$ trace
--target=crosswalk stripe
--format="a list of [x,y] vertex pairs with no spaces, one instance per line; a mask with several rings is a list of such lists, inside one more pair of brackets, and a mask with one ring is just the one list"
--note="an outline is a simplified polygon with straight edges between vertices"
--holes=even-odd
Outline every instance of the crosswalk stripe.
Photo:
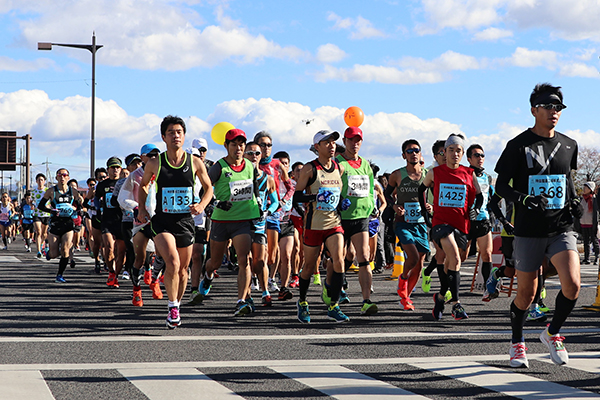
[[[323,393],[341,400],[351,400],[374,399],[382,400],[391,399],[422,400],[427,398],[402,389],[351,370],[341,366],[330,366],[314,368],[308,370],[304,367],[295,365],[289,365],[285,366],[272,366],[269,368],[275,371]],[[323,368],[325,371],[318,370]]]
[[0,262],[3,263],[19,263],[23,262],[21,260],[14,256],[0,256]]
[[28,400],[32,399],[41,400],[55,400],[40,371],[0,371],[0,400]]
[[537,400],[551,394],[551,398],[567,400],[598,398],[597,394],[539,379],[528,375],[489,366],[475,362],[460,362],[443,365],[424,362],[412,364],[414,365],[454,379],[491,390],[526,400]]
[[151,369],[130,369],[124,368],[117,371],[125,377],[149,398],[152,400],[171,400],[176,397],[175,389],[177,393],[185,394],[185,398],[190,400],[199,399],[223,400],[228,399],[243,399],[243,398],[200,372],[195,368]]

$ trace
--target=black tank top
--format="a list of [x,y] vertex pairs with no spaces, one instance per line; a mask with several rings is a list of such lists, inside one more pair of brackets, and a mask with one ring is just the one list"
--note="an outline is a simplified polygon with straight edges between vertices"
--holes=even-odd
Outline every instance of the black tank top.
[[[72,191],[74,189],[69,185],[67,190],[64,194],[60,192],[58,186],[53,186],[54,194],[51,202],[52,208],[60,210],[58,217],[53,216],[54,219],[59,218],[71,218],[71,215],[67,215],[69,212],[74,213],[68,208],[73,204],[74,198]],[[68,207],[64,206],[67,205]]]
[[193,190],[194,186],[194,177],[195,173],[193,169],[192,157],[187,153],[185,153],[185,159],[181,166],[177,167],[173,167],[167,160],[167,153],[164,152],[159,155],[159,164],[158,173],[156,179],[156,215],[162,218],[174,219],[179,219],[187,216],[191,218],[189,207],[193,202],[194,198]]

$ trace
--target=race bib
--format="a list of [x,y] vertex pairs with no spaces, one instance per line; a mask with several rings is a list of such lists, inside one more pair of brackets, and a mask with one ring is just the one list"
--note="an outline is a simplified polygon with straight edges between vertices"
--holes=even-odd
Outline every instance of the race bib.
[[28,210],[23,210],[23,215],[25,219],[31,219],[33,216],[33,211],[30,209],[26,209]]
[[404,207],[405,211],[404,218],[407,223],[413,223],[413,224],[426,222],[421,214],[421,210],[419,202],[405,202]]
[[189,207],[192,203],[193,195],[191,187],[177,187],[173,188],[162,188],[162,210],[164,213],[179,214],[189,212]]
[[60,217],[71,217],[74,211],[73,207],[68,203],[60,203],[56,205],[56,209],[57,209],[59,214],[57,215]]
[[230,197],[230,202],[238,202],[251,200],[253,195],[253,181],[249,179],[245,180],[233,181],[229,183],[231,196]]
[[112,192],[108,192],[110,193],[106,193],[104,197],[105,197],[105,199],[106,207],[110,209],[115,208],[111,203],[111,201],[113,194]]
[[547,209],[563,209],[565,204],[566,184],[566,175],[533,175],[529,177],[529,187],[528,194],[531,196],[545,195],[548,201]]
[[341,191],[339,187],[320,187],[317,196],[317,200],[316,209],[322,211],[334,211],[337,207],[340,199],[340,195]]
[[129,219],[133,220],[134,219],[134,215],[133,211],[125,210],[123,210],[123,219]]
[[7,213],[0,213],[0,221],[3,222],[8,222],[9,220],[9,214]]
[[365,175],[348,175],[348,185],[347,196],[354,197],[365,197],[369,196],[370,182],[369,177]]
[[438,202],[439,206],[444,207],[450,207],[463,208],[465,204],[467,190],[466,185],[462,184],[445,184],[441,183],[439,187],[439,198]]

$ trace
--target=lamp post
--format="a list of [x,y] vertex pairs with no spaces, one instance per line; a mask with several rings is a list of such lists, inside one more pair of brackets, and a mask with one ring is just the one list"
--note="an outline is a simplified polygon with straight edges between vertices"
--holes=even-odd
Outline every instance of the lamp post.
[[92,37],[92,45],[80,44],[52,43],[48,42],[38,42],[38,50],[52,50],[52,46],[56,46],[77,48],[86,49],[90,51],[92,55],[92,84],[91,115],[91,130],[90,153],[90,176],[93,177],[95,168],[95,59],[97,50],[103,47],[103,45],[97,45],[96,40],[95,31]]

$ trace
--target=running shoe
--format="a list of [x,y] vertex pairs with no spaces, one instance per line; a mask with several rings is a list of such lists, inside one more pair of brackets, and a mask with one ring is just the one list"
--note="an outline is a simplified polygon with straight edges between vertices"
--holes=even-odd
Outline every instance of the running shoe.
[[421,271],[421,278],[422,278],[421,282],[421,286],[424,293],[428,293],[430,292],[431,284],[432,279],[430,275],[425,275],[425,271],[424,267]]
[[55,283],[66,283],[66,281],[63,277],[62,275],[57,275],[55,279]]
[[513,343],[511,346],[509,354],[510,354],[510,366],[514,368],[528,368],[528,361],[526,353],[527,349],[524,342],[517,343]]
[[153,299],[163,299],[163,294],[159,284],[157,280],[156,282],[152,282],[149,286],[152,291],[152,295]]
[[444,301],[447,303],[451,301],[452,299],[452,295],[450,291],[449,290],[445,293],[444,297]]
[[133,292],[133,296],[132,303],[134,306],[141,307],[143,306],[142,293],[141,289],[139,290],[134,290]]
[[198,290],[195,290],[191,292],[188,300],[188,305],[197,305],[201,303],[200,296],[200,294]]
[[384,272],[384,268],[381,266],[376,266],[373,270],[372,272],[375,274],[382,274]]
[[361,315],[372,315],[378,312],[378,308],[376,304],[371,302],[370,300],[365,300],[361,309]]
[[[47,262],[48,261],[52,260],[51,259],[50,251],[46,251],[45,254]],[[7,247],[4,247],[5,250],[7,250]]]
[[455,320],[469,319],[468,318],[468,316],[461,304],[462,303],[457,303],[453,305],[452,310],[452,314]]
[[251,283],[250,287],[251,291],[256,291],[260,290],[259,286],[258,277],[254,276],[253,275],[251,279]]
[[26,252],[31,252],[31,248],[28,246],[26,246]]
[[403,308],[406,311],[414,311],[415,309],[415,308],[411,299],[409,298],[402,298],[399,303]]
[[75,268],[76,264],[77,263],[73,260],[71,260],[70,263],[70,268]]
[[269,278],[268,284],[268,288],[269,292],[276,292],[280,291],[280,289],[274,279]]
[[97,262],[96,260],[95,264],[94,271],[96,274],[100,274],[101,272],[101,266],[98,260]]
[[212,286],[211,283],[207,282],[205,282],[205,279],[202,279],[199,286],[200,300],[200,304],[208,294],[209,293]]
[[127,271],[123,271],[121,279],[125,280],[129,280],[130,278],[130,276],[128,272]]
[[171,307],[169,310],[168,315],[166,321],[166,326],[170,329],[174,329],[181,325],[181,321],[180,317],[179,308],[177,307]]
[[440,294],[436,293],[433,295],[434,303],[434,307],[432,313],[434,319],[437,320],[441,320],[443,314],[445,302],[444,299],[442,299]]
[[532,322],[542,322],[546,321],[547,317],[545,313],[541,311],[540,312],[539,306],[540,305],[536,304],[531,307],[526,319],[526,321]]
[[252,311],[250,304],[249,304],[245,301],[239,301],[236,305],[236,310],[235,308],[234,316],[243,316],[251,313]]
[[332,320],[338,323],[343,322],[348,322],[349,318],[340,310],[339,305],[336,304],[332,306],[329,306],[327,314],[328,319]]
[[348,269],[348,271],[358,273],[360,268],[359,267],[358,265],[352,264]]
[[248,297],[246,300],[246,303],[250,306],[251,310],[252,313],[256,311],[256,309],[254,301],[252,297]]
[[114,286],[114,282],[116,278],[115,273],[110,272],[108,276],[108,278],[106,284],[107,286],[112,287]]
[[569,359],[567,350],[564,346],[563,342],[565,338],[558,334],[550,335],[548,331],[548,326],[540,335],[540,341],[548,347],[552,361],[558,365],[562,365],[567,363]]
[[487,302],[491,301],[499,296],[499,292],[497,287],[498,285],[498,280],[496,276],[496,272],[498,271],[498,267],[494,267],[491,271],[489,276],[486,282],[484,294],[481,301]]
[[339,304],[349,304],[350,302],[350,300],[345,290],[342,290],[340,294]]
[[116,275],[115,274],[114,282],[112,286],[114,288],[119,288],[120,286],[118,282],[118,279]]
[[296,276],[293,276],[291,282],[289,283],[289,287],[292,288],[298,288],[299,286],[299,278],[296,274]]
[[320,273],[318,274],[314,274],[313,277],[313,284],[316,285],[321,285],[321,277]]
[[280,291],[279,290],[278,300],[282,301],[284,300],[288,300],[293,298],[293,295],[291,291],[286,287],[282,287]]
[[404,299],[408,297],[407,290],[408,282],[408,278],[402,278],[402,276],[401,275],[398,279],[397,292],[398,296],[402,299]]
[[540,297],[541,299],[545,299],[547,294],[547,292],[545,286],[543,286],[541,291],[540,293]]
[[150,270],[145,270],[143,274],[143,280],[146,285],[150,285],[150,284],[152,280],[152,271]]
[[298,320],[302,323],[310,323],[310,315],[308,303],[306,301],[302,301],[298,300],[297,305],[297,316]]
[[546,306],[541,297],[540,298],[538,302],[538,306],[540,311],[546,313],[550,311],[549,307]]
[[42,253],[40,252],[38,252],[36,256],[36,258],[41,259],[42,257]]
[[268,294],[262,296],[262,305],[265,307],[271,307],[272,305],[272,299],[270,295]]
[[328,288],[326,283],[322,285],[322,289],[321,298],[325,305],[329,306],[331,303],[331,299],[328,293]]

